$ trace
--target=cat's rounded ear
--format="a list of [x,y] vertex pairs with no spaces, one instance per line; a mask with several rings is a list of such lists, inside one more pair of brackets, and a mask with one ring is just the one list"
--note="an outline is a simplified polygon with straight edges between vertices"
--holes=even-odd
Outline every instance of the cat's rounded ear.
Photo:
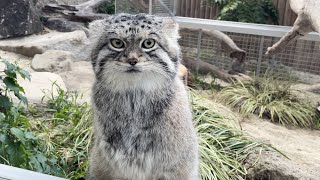
[[96,20],[90,23],[89,26],[89,36],[91,37],[95,37],[101,35],[104,30],[106,27],[108,23],[107,24],[107,19],[102,19],[100,20]]
[[163,17],[164,30],[167,35],[173,38],[180,38],[179,33],[179,26],[177,22],[172,18],[170,17],[165,17],[164,19]]

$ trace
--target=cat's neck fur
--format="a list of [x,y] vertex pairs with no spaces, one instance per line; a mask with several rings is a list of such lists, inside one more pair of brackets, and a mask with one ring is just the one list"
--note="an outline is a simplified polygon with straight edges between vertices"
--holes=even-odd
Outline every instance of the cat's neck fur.
[[96,82],[93,89],[93,95],[95,106],[99,111],[107,114],[112,113],[113,115],[118,114],[115,112],[121,112],[122,118],[125,119],[152,119],[156,116],[160,115],[170,104],[174,95],[175,91],[175,81],[179,81],[177,76],[170,85],[164,86],[160,89],[156,89],[152,91],[146,91],[142,89],[127,90],[116,92]]

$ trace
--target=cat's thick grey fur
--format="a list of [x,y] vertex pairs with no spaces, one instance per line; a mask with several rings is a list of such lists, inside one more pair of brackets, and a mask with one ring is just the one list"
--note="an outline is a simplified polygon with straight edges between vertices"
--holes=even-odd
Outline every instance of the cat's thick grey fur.
[[[190,107],[186,90],[182,82],[177,75],[177,67],[180,62],[180,48],[178,42],[178,26],[173,19],[141,14],[136,15],[120,14],[103,20],[94,21],[90,24],[91,36],[94,46],[92,53],[92,63],[96,78],[93,88],[93,96],[92,101],[94,113],[94,145],[90,154],[88,179],[95,180],[103,179],[108,180],[124,179],[129,180],[199,180],[199,170],[197,137],[193,125]],[[112,38],[122,39],[126,46],[121,51],[110,48],[110,42]],[[151,51],[141,48],[141,42],[149,38],[156,39],[156,45]],[[138,63],[134,67],[134,72],[130,71],[133,67],[126,61],[129,59],[137,59]]]

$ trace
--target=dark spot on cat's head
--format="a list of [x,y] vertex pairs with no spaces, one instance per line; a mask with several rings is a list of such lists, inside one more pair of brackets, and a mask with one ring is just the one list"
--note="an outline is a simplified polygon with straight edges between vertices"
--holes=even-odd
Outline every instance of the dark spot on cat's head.
[[136,18],[139,20],[141,20],[146,19],[145,15],[138,14],[137,16],[136,14]]
[[129,19],[129,18],[130,17],[124,15],[120,17],[120,21],[123,21],[121,22],[126,21]]
[[142,25],[141,27],[142,29],[145,28],[145,25]]
[[131,23],[134,25],[139,25],[139,21],[136,20]]

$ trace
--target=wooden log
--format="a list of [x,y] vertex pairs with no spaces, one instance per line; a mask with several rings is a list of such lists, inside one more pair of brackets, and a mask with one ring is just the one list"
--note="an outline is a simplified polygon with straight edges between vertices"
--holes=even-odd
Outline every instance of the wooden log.
[[[309,1],[301,0],[290,0],[290,6],[293,11],[297,14],[298,14],[297,18],[291,30],[284,36],[275,44],[271,47],[270,46],[265,54],[270,55],[279,52],[283,49],[288,45],[299,38],[313,31],[320,32],[320,20],[319,22],[320,14],[320,10],[319,12],[320,5],[320,1],[316,0],[307,0]],[[281,2],[280,0],[278,4]]]
[[[91,22],[98,19],[102,19],[108,17],[109,15],[103,13],[99,13],[99,7],[106,3],[112,3],[112,0],[91,0],[87,2],[77,5],[66,5],[50,4],[45,6],[42,10],[43,12],[50,13],[54,13],[62,15],[63,18],[73,21],[82,22]],[[136,8],[140,11],[145,12],[148,8],[148,4],[143,0],[134,0],[136,1],[129,0],[127,4],[130,4]]]
[[188,83],[188,70],[183,64],[179,64],[178,69],[178,75],[183,81],[186,86]]
[[230,74],[229,73],[219,69],[219,68],[213,65],[200,60],[199,61],[189,58],[184,58],[182,63],[189,69],[195,72],[197,69],[198,66],[198,71],[200,74],[207,75],[209,74],[213,76],[226,82],[233,82],[236,80],[247,81],[251,81],[252,79],[252,78],[244,74],[239,73],[234,75]]
[[83,22],[90,22],[95,20],[105,18],[109,15],[101,13],[98,13],[98,7],[99,7],[105,3],[111,3],[111,0],[91,0],[87,2],[82,4],[76,5],[66,5],[50,4],[45,6],[42,10],[43,12],[50,13],[56,13],[61,15],[65,18],[72,21]]
[[[223,33],[219,31],[213,30],[201,30],[203,34],[204,35],[211,37],[209,38],[216,40],[219,44],[219,41],[224,50],[224,54],[225,53],[229,55],[229,57],[237,59],[232,63],[231,70],[228,72],[232,74],[241,73],[245,73],[245,62],[246,52],[238,47],[230,37]],[[186,28],[182,28],[179,30],[189,34],[194,33],[198,33],[201,29]]]

